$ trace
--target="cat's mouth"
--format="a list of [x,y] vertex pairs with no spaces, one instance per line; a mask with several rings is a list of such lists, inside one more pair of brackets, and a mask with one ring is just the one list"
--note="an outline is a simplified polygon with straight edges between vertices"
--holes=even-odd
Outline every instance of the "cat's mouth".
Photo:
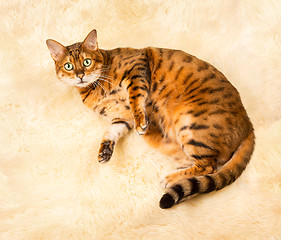
[[88,81],[86,81],[82,79],[81,78],[80,83],[79,81],[77,85],[84,85],[88,84]]
[[81,80],[81,81],[77,83],[79,84],[83,84],[88,82]]
[[88,82],[81,79],[81,81],[76,84],[80,87],[83,87],[89,84],[88,83]]
[[97,80],[99,76],[95,74],[90,74],[92,75],[86,75],[82,78],[76,78],[75,81],[76,83],[74,84],[78,87],[82,87],[80,88],[86,87],[91,85]]

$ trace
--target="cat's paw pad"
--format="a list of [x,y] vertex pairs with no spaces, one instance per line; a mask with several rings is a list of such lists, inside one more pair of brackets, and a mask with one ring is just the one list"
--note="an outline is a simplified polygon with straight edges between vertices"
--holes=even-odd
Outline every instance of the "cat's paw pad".
[[109,161],[113,153],[113,149],[114,149],[115,142],[110,140],[106,140],[101,143],[101,146],[99,150],[98,161],[101,163],[105,163]]

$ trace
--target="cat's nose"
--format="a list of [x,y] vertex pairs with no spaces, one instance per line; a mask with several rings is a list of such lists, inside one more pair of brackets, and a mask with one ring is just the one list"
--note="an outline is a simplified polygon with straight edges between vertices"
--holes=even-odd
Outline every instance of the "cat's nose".
[[84,76],[84,73],[78,73],[77,76],[79,79],[80,77],[81,81]]

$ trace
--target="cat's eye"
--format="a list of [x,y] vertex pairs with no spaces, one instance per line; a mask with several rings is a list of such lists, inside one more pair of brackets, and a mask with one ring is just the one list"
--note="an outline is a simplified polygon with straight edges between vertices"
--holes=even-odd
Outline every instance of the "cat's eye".
[[70,63],[66,63],[64,66],[64,68],[68,71],[69,71],[73,69],[73,65]]
[[83,61],[83,65],[86,67],[90,66],[92,62],[91,59],[87,58]]

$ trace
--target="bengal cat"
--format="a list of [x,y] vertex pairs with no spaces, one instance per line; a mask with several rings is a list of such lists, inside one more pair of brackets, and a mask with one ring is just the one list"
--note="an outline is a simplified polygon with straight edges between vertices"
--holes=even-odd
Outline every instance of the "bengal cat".
[[162,182],[166,190],[160,201],[160,208],[169,208],[182,201],[200,194],[219,190],[232,183],[240,176],[250,159],[254,148],[255,139],[253,127],[243,106],[238,92],[222,73],[206,62],[199,59],[182,51],[169,49],[149,47],[141,49],[125,48],[118,48],[110,50],[98,49],[96,29],[88,34],[84,41],[66,47],[53,40],[47,40],[47,45],[55,63],[57,76],[60,80],[77,88],[83,101],[88,107],[111,121],[111,125],[104,135],[99,151],[98,161],[102,163],[108,162],[112,155],[116,142],[133,128],[152,146],[173,157],[178,167],[177,171],[165,177]]

